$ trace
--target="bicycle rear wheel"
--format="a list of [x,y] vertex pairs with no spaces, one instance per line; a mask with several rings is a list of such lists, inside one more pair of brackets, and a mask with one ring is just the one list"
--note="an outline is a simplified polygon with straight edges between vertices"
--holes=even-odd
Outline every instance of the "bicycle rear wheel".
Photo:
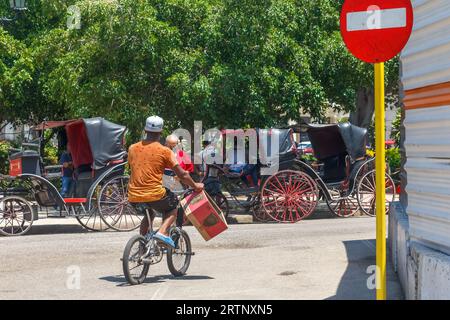
[[150,264],[142,261],[143,256],[146,251],[146,241],[144,237],[139,235],[135,235],[128,242],[125,248],[122,261],[123,263],[123,269],[124,275],[128,283],[132,285],[136,285],[140,284],[144,282],[149,270]]
[[169,248],[167,254],[167,262],[169,270],[171,274],[177,277],[185,275],[189,267],[191,259],[192,251],[191,243],[190,239],[188,235],[185,231],[178,228],[173,228],[170,232],[170,236],[174,241],[176,245],[176,249]]

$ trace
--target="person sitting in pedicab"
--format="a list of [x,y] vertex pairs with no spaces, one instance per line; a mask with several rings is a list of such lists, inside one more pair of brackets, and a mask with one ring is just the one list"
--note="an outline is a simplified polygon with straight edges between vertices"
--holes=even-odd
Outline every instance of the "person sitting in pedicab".
[[73,166],[71,154],[69,145],[67,143],[66,150],[62,154],[59,161],[59,164],[62,165],[62,185],[60,193],[63,198],[68,197],[71,190],[71,187],[73,183],[73,175],[74,171]]
[[[223,171],[232,173],[232,174],[240,176],[241,180],[244,182],[247,187],[254,187],[258,186],[258,167],[256,164],[252,164],[246,163],[238,159],[238,149],[237,145],[234,145],[234,158],[231,164],[226,164]],[[248,148],[246,148],[246,158],[249,158],[247,153]],[[250,179],[247,178],[250,177]]]
[[[179,148],[179,141],[178,137],[172,134],[172,135],[167,136],[165,144],[166,147],[173,151],[176,157],[177,161],[181,167],[183,169],[191,173],[194,171],[194,166],[190,160],[188,154],[183,151],[185,150]],[[164,174],[170,176],[175,176],[175,174],[172,170],[168,169],[166,169]]]
[[205,191],[211,196],[215,196],[221,192],[221,184],[218,177],[218,169],[213,166],[208,166],[208,164],[216,164],[216,157],[218,154],[218,152],[212,141],[210,137],[205,137],[202,143],[203,150],[198,153],[196,163],[198,163],[198,172],[203,182],[205,187]]

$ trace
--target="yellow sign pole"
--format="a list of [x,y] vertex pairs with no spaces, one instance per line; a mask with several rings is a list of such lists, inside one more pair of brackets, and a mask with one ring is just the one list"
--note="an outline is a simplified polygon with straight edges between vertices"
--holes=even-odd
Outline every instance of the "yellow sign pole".
[[376,155],[376,260],[377,268],[376,281],[377,287],[376,294],[377,300],[386,300],[386,225],[385,202],[385,170],[386,166],[385,155],[385,93],[384,70],[384,63],[375,63],[375,125]]

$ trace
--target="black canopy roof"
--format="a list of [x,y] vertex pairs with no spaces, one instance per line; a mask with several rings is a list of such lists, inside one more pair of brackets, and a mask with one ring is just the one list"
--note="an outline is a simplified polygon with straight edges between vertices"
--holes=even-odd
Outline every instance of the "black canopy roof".
[[338,125],[343,140],[346,146],[348,154],[350,155],[353,160],[366,156],[367,134],[367,129],[356,126],[349,123],[342,123]]
[[83,119],[85,126],[87,135],[91,149],[93,159],[93,163],[92,165],[93,169],[97,169],[105,167],[110,161],[123,159],[126,153],[123,142],[124,142],[124,136],[126,131],[126,127],[121,125],[116,124],[102,118],[93,118],[89,119]]
[[366,150],[367,130],[353,125],[349,123],[343,123],[341,124],[319,125],[307,124],[306,128],[316,158],[320,160],[346,153],[354,160],[365,156]]

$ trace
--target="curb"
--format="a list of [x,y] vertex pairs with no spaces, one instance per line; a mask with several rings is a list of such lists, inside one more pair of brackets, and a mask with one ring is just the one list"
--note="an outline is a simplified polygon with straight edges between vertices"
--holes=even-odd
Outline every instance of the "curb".
[[244,214],[229,214],[227,218],[227,222],[230,224],[251,224],[255,221],[254,220],[252,215]]

